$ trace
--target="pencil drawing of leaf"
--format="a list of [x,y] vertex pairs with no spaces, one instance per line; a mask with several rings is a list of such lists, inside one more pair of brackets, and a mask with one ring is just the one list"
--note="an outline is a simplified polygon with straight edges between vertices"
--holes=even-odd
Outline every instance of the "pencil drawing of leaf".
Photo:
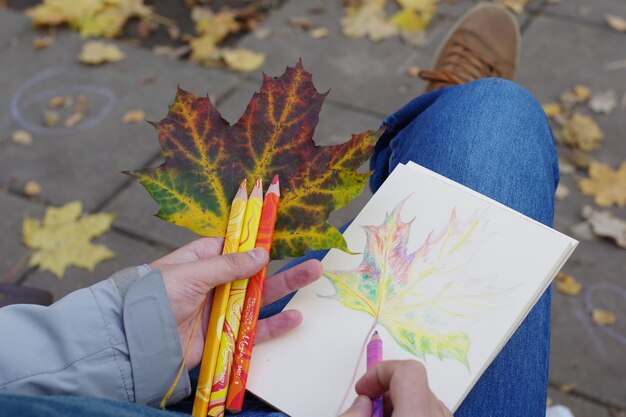
[[400,214],[405,200],[398,204],[379,226],[361,226],[367,236],[362,261],[356,269],[345,271],[325,271],[324,276],[329,279],[335,290],[333,297],[348,308],[366,312],[374,318],[370,334],[378,324],[383,325],[401,348],[425,361],[430,354],[440,359],[450,358],[458,361],[469,368],[468,354],[471,340],[462,328],[480,313],[497,306],[497,298],[504,293],[488,279],[480,279],[465,276],[462,269],[471,255],[465,248],[475,240],[475,233],[480,222],[476,214],[463,222],[457,219],[456,209],[452,210],[447,224],[440,230],[430,232],[416,250],[410,250],[408,244],[412,225],[415,219],[403,223]]

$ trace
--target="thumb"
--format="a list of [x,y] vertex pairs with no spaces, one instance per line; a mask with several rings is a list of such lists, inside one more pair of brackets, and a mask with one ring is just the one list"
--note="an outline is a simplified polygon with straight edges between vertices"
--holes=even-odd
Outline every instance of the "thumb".
[[361,395],[356,398],[351,407],[338,417],[371,417],[372,412],[372,408],[371,399],[365,395]]
[[176,265],[167,268],[167,273],[178,281],[196,289],[198,292],[205,293],[216,286],[239,279],[245,279],[249,278],[262,269],[269,262],[269,256],[267,251],[262,248],[255,248],[255,249],[245,252],[213,256],[208,258]]

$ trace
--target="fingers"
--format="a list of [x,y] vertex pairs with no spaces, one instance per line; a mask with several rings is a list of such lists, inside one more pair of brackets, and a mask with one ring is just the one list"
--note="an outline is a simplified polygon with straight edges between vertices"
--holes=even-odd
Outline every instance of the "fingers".
[[302,321],[302,314],[296,310],[286,310],[269,318],[258,321],[257,326],[255,343],[261,343],[270,339],[281,335],[291,330],[299,325]]
[[160,269],[167,265],[181,264],[182,263],[191,262],[221,254],[224,238],[202,238],[191,242],[188,244],[153,262],[149,265],[153,269]]
[[287,270],[277,274],[267,279],[263,293],[262,304],[264,306],[277,300],[292,292],[297,290],[319,279],[322,273],[322,266],[320,262],[316,260],[309,260]]
[[365,395],[371,398],[375,398],[389,391],[391,401],[393,405],[393,414],[400,416],[426,416],[431,405],[432,394],[428,386],[425,367],[417,361],[407,360],[409,361],[383,361],[366,372],[357,383],[355,388],[359,395]]
[[371,417],[372,411],[372,406],[370,398],[363,395],[359,395],[355,400],[349,409],[337,417]]
[[268,263],[269,257],[268,252],[261,248],[257,248],[250,251],[225,255],[212,256],[208,258],[176,265],[165,265],[163,268],[164,276],[174,281],[180,286],[184,286],[197,292],[203,295],[216,286],[239,279],[245,279],[252,276]]

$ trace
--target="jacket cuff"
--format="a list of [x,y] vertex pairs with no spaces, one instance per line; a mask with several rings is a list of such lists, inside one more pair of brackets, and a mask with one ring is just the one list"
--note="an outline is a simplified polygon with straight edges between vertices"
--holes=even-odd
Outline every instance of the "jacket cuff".
[[[146,272],[137,267],[137,275],[116,282],[117,289],[127,293],[123,299],[123,318],[133,377],[133,383],[136,403],[158,406],[176,377],[183,356],[175,321],[172,313],[160,270]],[[168,403],[172,404],[180,401],[192,392],[188,374],[185,369]]]

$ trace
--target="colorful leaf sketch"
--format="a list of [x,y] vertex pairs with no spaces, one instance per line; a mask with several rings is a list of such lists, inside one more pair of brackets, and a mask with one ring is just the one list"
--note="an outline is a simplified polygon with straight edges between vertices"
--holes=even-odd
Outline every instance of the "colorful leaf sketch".
[[493,285],[493,279],[478,279],[466,276],[462,271],[474,252],[471,244],[478,240],[476,232],[480,223],[480,215],[474,215],[463,221],[457,219],[456,209],[452,210],[447,224],[441,230],[429,232],[422,244],[414,251],[409,250],[408,245],[412,225],[415,218],[408,222],[401,221],[401,209],[409,197],[398,204],[392,212],[385,215],[384,222],[378,226],[361,226],[367,237],[361,264],[353,270],[341,271],[325,271],[324,275],[332,284],[336,292],[331,297],[350,309],[366,312],[374,318],[367,340],[378,324],[383,325],[400,347],[424,361],[431,355],[441,359],[450,358],[458,361],[469,369],[468,354],[471,342],[469,337],[463,329],[463,325],[476,318],[479,313],[497,307],[506,291]]

